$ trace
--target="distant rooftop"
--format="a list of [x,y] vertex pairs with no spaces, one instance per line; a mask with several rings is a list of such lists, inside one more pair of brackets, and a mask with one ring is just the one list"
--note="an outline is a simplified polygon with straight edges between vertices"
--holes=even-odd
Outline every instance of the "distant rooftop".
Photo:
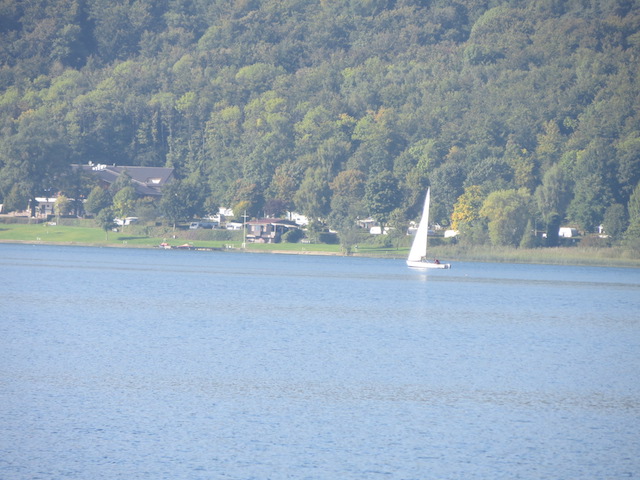
[[102,181],[110,185],[114,183],[120,175],[126,172],[131,178],[134,187],[139,195],[144,196],[160,196],[162,193],[162,187],[168,183],[173,179],[174,168],[160,167],[122,166],[89,163],[86,165],[74,165],[74,168],[79,168],[83,171],[95,174]]

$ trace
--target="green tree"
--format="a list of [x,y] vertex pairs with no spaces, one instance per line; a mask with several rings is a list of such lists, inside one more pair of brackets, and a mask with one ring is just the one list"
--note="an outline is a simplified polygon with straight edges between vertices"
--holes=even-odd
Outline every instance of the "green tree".
[[89,213],[95,215],[112,204],[112,199],[110,194],[105,189],[100,186],[96,186],[90,192],[84,205],[85,210]]
[[30,199],[29,188],[23,182],[18,182],[13,184],[9,190],[4,196],[3,204],[4,203],[3,208],[5,212],[10,212],[22,210],[25,210],[29,204]]
[[296,136],[295,149],[297,158],[305,158],[314,165],[326,169],[333,177],[347,160],[352,149],[348,134],[349,128],[345,128],[345,118],[338,116],[324,106],[318,106],[307,111],[302,120],[294,125]]
[[305,177],[294,197],[294,201],[296,208],[309,218],[310,222],[315,222],[323,218],[328,214],[330,205],[331,193],[327,179],[327,172],[320,168],[316,168],[307,170]]
[[181,190],[180,182],[175,181],[164,188],[162,197],[159,204],[159,212],[165,217],[175,230],[177,222],[186,218],[187,216],[188,208],[185,204],[183,194]]
[[560,226],[572,197],[571,183],[564,169],[560,164],[556,164],[546,171],[544,175],[542,184],[536,190],[535,195],[538,209],[541,213],[546,224],[547,238],[546,245],[550,247],[554,247],[558,245],[559,240],[558,233]]
[[391,243],[395,244],[396,250],[406,242],[407,236],[407,226],[408,222],[404,210],[400,208],[396,208],[390,213],[388,223],[388,238]]
[[177,180],[172,182],[164,188],[161,200],[159,206],[160,213],[165,216],[175,230],[178,221],[190,219],[197,215],[202,214],[204,205],[207,195],[206,186],[199,176],[195,176],[181,181]]
[[96,0],[89,2],[90,14],[90,19],[95,23],[94,32],[99,54],[108,62],[118,58],[122,59],[135,52],[143,32],[151,27],[152,21],[152,3],[145,1],[137,1],[132,4],[119,2],[112,2],[108,0]]
[[55,206],[55,212],[58,223],[61,216],[68,214],[72,206],[69,198],[64,195],[60,194],[56,197]]
[[636,221],[631,222],[625,233],[623,238],[625,247],[626,247],[637,253],[640,253],[640,221],[636,220]]
[[545,133],[537,135],[537,144],[535,152],[538,162],[543,166],[545,170],[549,168],[558,161],[561,153],[563,139],[558,125],[556,121],[551,120],[545,123],[544,127]]
[[363,209],[362,200],[364,195],[365,177],[362,172],[355,170],[343,170],[335,177],[329,185],[332,190],[330,223],[338,230],[344,230],[351,226],[355,225],[356,218],[363,214]]
[[574,170],[575,181],[574,196],[567,210],[568,216],[584,230],[590,232],[594,231],[597,226],[602,223],[606,207],[611,204],[614,197],[613,176],[615,172],[610,167],[613,155],[613,149],[601,140],[595,140],[583,151],[579,152]]
[[529,248],[533,248],[537,246],[537,239],[535,235],[533,221],[529,220],[520,242],[519,247],[525,249]]
[[115,228],[114,217],[113,210],[109,207],[103,209],[97,214],[96,218],[96,222],[100,228],[104,229],[106,236],[107,241],[109,232],[109,231]]
[[480,212],[481,215],[487,217],[488,221],[489,235],[492,243],[497,246],[518,246],[523,236],[528,222],[530,218],[530,196],[526,189],[512,190],[493,191],[486,199]]
[[239,69],[236,75],[235,79],[243,91],[246,97],[252,95],[264,93],[270,89],[275,79],[280,75],[286,73],[282,67],[278,67],[264,63],[260,62],[245,66]]
[[352,255],[354,248],[357,248],[358,242],[360,235],[357,227],[354,223],[349,225],[344,225],[338,233],[338,235],[342,252],[346,255]]
[[280,201],[285,209],[291,209],[294,203],[293,198],[304,176],[304,171],[299,163],[292,162],[287,162],[277,167],[274,174],[268,191],[268,195],[271,199]]
[[629,200],[627,209],[628,211],[630,221],[634,221],[639,220],[640,222],[640,183],[638,183],[632,193]]
[[372,216],[380,223],[381,228],[381,232],[385,232],[385,227],[389,220],[391,212],[399,207],[402,198],[398,187],[398,183],[394,176],[389,172],[384,171],[370,178],[365,187],[363,202],[366,210]]
[[617,147],[618,166],[617,177],[623,194],[630,196],[633,190],[640,180],[640,138],[637,134],[631,136],[620,143]]
[[291,159],[294,144],[293,139],[292,124],[286,99],[274,91],[270,90],[249,102],[244,110],[245,114],[243,141],[246,153],[242,158],[242,174],[245,179],[256,184],[263,193],[269,185],[277,167]]
[[0,136],[0,191],[3,196],[8,196],[15,184],[20,184],[20,191],[15,191],[13,196],[21,207],[24,197],[28,198],[30,202],[33,216],[35,216],[36,196],[50,196],[50,192],[57,191],[61,179],[70,169],[68,162],[70,153],[61,133],[39,113],[32,113],[27,115],[19,122],[17,132],[3,139]]
[[353,156],[353,160],[359,169],[374,175],[392,169],[394,157],[400,154],[405,147],[405,143],[402,137],[397,131],[397,117],[392,110],[382,108],[376,112],[370,111],[355,125],[352,138],[360,144]]
[[237,217],[246,213],[249,218],[256,218],[260,213],[264,205],[264,198],[260,190],[256,184],[242,178],[235,181],[231,186],[228,193],[228,200],[232,206],[235,216]]
[[239,159],[245,153],[241,151],[242,143],[242,111],[237,105],[230,107],[217,107],[211,112],[211,116],[205,127],[205,154],[209,160],[203,169],[203,173],[208,179],[211,192],[216,198],[222,199],[226,197],[236,179],[242,176]]
[[453,212],[455,203],[459,197],[464,193],[464,189],[463,185],[465,177],[465,171],[459,159],[450,159],[430,173],[429,177],[432,194],[432,212],[433,222],[447,225]]
[[632,194],[631,194],[627,209],[629,217],[629,225],[623,236],[624,245],[629,248],[637,252],[640,252],[640,183],[636,185],[636,186]]
[[158,216],[158,208],[156,204],[156,200],[150,197],[143,197],[136,202],[135,216],[139,218],[140,222],[146,223],[150,222],[155,221]]
[[611,237],[615,241],[619,240],[629,225],[628,215],[624,206],[620,204],[613,204],[606,209],[603,221],[604,232]]
[[109,187],[109,191],[113,197],[122,189],[133,187],[133,182],[131,176],[126,170],[120,174],[116,179]]
[[136,204],[136,198],[137,198],[134,187],[128,186],[119,190],[113,197],[113,213],[119,218],[123,220],[134,213]]

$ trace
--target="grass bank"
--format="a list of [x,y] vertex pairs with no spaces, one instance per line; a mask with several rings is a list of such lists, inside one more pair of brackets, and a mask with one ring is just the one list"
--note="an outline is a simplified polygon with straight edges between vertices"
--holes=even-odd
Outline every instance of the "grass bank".
[[[124,231],[107,233],[88,222],[74,221],[71,225],[29,224],[10,224],[0,223],[0,243],[54,244],[141,248],[153,248],[165,242],[173,246],[188,244],[198,248],[209,248],[225,250],[242,250],[242,232],[234,232],[203,230],[191,231],[135,226],[125,227]],[[449,262],[464,261],[524,263],[631,267],[640,268],[640,258],[635,252],[614,247],[609,248],[575,247],[520,249],[502,247],[448,245],[430,247],[430,256]],[[247,244],[246,250],[253,252],[293,254],[343,255],[340,245],[292,243],[274,244]],[[351,253],[356,256],[404,259],[408,253],[408,246],[391,247],[362,243]]]

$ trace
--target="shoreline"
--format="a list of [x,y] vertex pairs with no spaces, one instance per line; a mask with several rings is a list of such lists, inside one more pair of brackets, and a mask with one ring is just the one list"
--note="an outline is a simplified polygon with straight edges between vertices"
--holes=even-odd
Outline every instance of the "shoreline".
[[[490,247],[478,247],[469,249],[444,247],[434,247],[432,253],[450,263],[463,262],[531,264],[545,265],[588,266],[606,268],[640,268],[640,259],[632,259],[619,256],[606,258],[593,256],[589,256],[588,253],[571,251],[575,247],[568,247],[564,249],[544,249],[540,248],[523,251],[519,249],[495,251]],[[290,255],[302,255],[348,257],[381,258],[397,260],[402,260],[406,256],[399,252],[395,254],[388,251],[360,251],[348,254],[338,251],[315,250],[308,245],[302,250],[286,250],[274,248],[231,248],[200,246],[195,245],[188,248],[182,248],[173,245],[169,250],[210,251],[226,253],[240,253]],[[93,242],[28,240],[10,239],[0,239],[0,244],[63,246],[70,246],[95,248],[164,249],[159,245],[119,243],[112,242],[98,243]]]
[[333,252],[317,250],[269,250],[265,249],[208,247],[206,246],[194,246],[187,248],[182,248],[179,246],[173,246],[170,248],[166,248],[159,245],[128,244],[118,243],[99,243],[68,241],[56,242],[52,241],[28,240],[0,239],[0,244],[30,245],[37,246],[70,246],[94,248],[121,248],[159,250],[180,250],[203,251],[209,251],[233,253],[256,253],[273,254],[306,255],[331,256],[378,257],[374,255],[351,254],[349,255],[339,252]]

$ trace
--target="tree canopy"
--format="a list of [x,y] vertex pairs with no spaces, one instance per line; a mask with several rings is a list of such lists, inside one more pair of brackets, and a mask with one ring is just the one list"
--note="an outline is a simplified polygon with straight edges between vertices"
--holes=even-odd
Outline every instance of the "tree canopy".
[[[591,232],[605,220],[616,229],[627,224],[613,219],[629,218],[629,201],[640,180],[640,3],[627,0],[578,0],[530,2],[524,0],[338,1],[312,0],[215,1],[179,1],[41,0],[3,3],[0,19],[0,203],[22,209],[36,196],[65,191],[73,162],[175,167],[177,179],[199,178],[197,189],[191,179],[175,192],[196,203],[192,211],[202,210],[203,194],[210,204],[234,206],[241,202],[252,214],[286,206],[339,224],[356,215],[377,215],[386,222],[391,211],[414,220],[427,185],[433,186],[433,221],[449,226],[455,210],[458,220],[470,222],[461,207],[475,205],[467,196],[475,185],[485,199],[494,192],[520,192],[535,196],[528,214],[549,225],[565,221]],[[348,177],[356,181],[351,192],[344,187]]]

